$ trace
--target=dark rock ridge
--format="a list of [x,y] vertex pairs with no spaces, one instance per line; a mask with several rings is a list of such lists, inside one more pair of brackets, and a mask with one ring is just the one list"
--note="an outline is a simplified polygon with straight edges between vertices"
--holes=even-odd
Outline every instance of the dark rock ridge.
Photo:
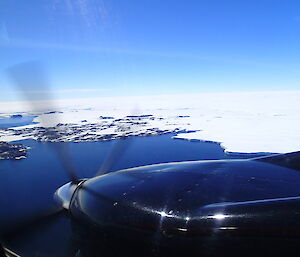
[[20,118],[24,117],[20,114],[13,114],[15,115],[11,115],[10,118]]
[[129,118],[146,118],[154,116],[152,115],[129,115],[125,117]]
[[11,144],[6,142],[0,141],[0,159],[17,160],[24,158],[26,158],[27,154],[27,150],[29,148],[21,144]]
[[176,117],[180,118],[186,118],[191,116],[188,115],[180,115]]
[[48,111],[50,112],[45,112],[45,114],[51,114],[60,113],[64,113],[60,111]]
[[100,116],[99,118],[104,120],[113,119],[114,119],[114,117],[108,116]]

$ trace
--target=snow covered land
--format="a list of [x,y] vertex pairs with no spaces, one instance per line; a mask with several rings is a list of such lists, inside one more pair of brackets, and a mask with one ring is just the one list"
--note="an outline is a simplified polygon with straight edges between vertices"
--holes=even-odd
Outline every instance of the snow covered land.
[[221,93],[149,96],[139,97],[110,97],[90,99],[45,101],[29,103],[25,102],[0,102],[0,117],[8,117],[13,114],[32,115],[38,116],[34,120],[36,124],[5,129],[0,129],[0,141],[8,142],[30,138],[37,140],[58,142],[63,141],[89,141],[108,140],[130,136],[143,136],[163,134],[172,132],[176,134],[174,139],[199,140],[217,142],[228,152],[250,153],[261,152],[283,153],[300,150],[300,91],[288,91],[284,92]]

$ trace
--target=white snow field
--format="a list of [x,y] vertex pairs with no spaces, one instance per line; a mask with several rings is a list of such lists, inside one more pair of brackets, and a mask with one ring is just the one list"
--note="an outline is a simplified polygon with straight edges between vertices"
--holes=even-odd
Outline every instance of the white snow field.
[[[0,130],[0,141],[13,141],[31,138],[44,141],[87,141],[108,140],[132,135],[139,136],[163,134],[171,132],[176,134],[175,138],[180,139],[209,141],[218,142],[228,152],[251,153],[261,152],[284,153],[300,150],[300,91],[277,91],[272,92],[219,93],[174,95],[119,97],[110,97],[89,99],[71,100],[41,101],[30,104],[26,102],[0,102],[0,117],[8,117],[13,114],[19,113],[23,115],[34,114],[38,116],[34,119],[37,124]],[[57,136],[49,139],[45,134],[53,126]],[[195,131],[188,133],[179,133],[185,131]]]

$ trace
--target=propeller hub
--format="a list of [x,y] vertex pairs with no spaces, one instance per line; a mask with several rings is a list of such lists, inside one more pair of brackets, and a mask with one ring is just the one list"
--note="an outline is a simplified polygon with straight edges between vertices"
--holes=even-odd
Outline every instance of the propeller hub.
[[54,198],[57,203],[65,209],[67,209],[68,210],[73,196],[76,189],[87,179],[82,179],[77,182],[69,182],[65,184],[56,190],[55,195],[54,193]]

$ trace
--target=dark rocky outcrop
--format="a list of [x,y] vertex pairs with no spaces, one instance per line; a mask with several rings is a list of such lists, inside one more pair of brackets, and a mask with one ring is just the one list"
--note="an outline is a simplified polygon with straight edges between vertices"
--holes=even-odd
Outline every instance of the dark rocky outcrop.
[[24,117],[20,114],[13,114],[15,115],[11,115],[10,118],[20,118]]
[[27,152],[28,147],[25,146],[21,144],[13,144],[1,141],[0,142],[0,160],[3,159],[10,159],[16,160],[24,158],[26,158]]

